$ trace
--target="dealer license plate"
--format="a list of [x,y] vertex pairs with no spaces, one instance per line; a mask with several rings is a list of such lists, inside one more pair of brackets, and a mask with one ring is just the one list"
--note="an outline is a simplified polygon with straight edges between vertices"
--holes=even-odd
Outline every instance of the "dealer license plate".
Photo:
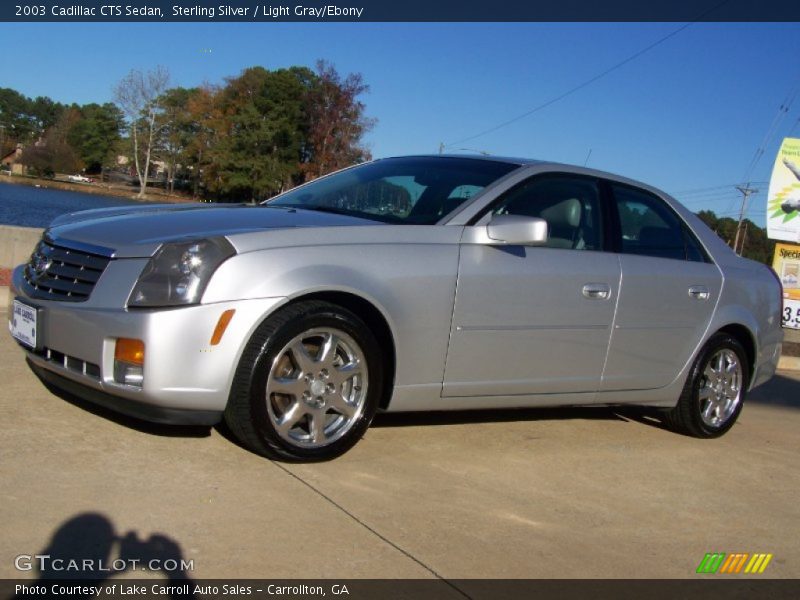
[[36,348],[37,336],[37,309],[22,302],[15,299],[13,302],[13,308],[10,323],[10,328],[12,336],[25,345],[31,348]]

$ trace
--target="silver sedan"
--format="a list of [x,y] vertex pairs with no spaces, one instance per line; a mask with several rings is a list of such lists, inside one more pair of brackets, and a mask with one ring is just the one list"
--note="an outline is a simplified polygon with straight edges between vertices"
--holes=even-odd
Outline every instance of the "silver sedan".
[[424,156],[384,159],[343,170],[294,189],[257,206],[173,205],[90,211],[60,217],[47,230],[28,263],[14,270],[9,325],[34,371],[50,386],[149,421],[209,425],[224,419],[242,444],[261,455],[301,460],[329,459],[346,451],[363,435],[377,411],[480,409],[564,405],[631,404],[658,407],[676,430],[699,437],[721,436],[736,422],[748,390],[773,376],[781,346],[781,287],[768,267],[738,257],[692,213],[658,189],[607,173],[552,163],[516,159]]

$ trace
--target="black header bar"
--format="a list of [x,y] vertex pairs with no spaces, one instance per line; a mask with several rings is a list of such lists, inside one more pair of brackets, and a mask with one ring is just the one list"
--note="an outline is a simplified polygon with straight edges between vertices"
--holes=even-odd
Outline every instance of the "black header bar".
[[334,0],[327,1],[235,0],[220,1],[130,0],[117,3],[113,0],[45,0],[31,1],[17,0],[0,4],[0,21],[11,22],[317,22],[641,22],[687,22],[696,21],[719,22],[757,22],[800,21],[800,2],[788,0],[532,0],[525,2],[493,2],[486,0]]

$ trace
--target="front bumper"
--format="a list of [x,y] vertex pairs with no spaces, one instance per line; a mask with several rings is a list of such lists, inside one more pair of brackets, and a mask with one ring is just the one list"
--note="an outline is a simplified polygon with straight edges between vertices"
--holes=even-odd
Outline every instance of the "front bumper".
[[[217,422],[226,406],[235,370],[245,344],[265,316],[284,301],[283,297],[224,302],[176,308],[128,310],[124,307],[135,277],[124,277],[125,272],[141,272],[139,260],[118,260],[111,263],[86,302],[43,301],[26,297],[21,288],[22,268],[15,269],[11,281],[10,300],[16,297],[39,310],[37,349],[24,348],[31,368],[46,382],[54,387],[135,417],[155,422],[185,424],[208,424]],[[141,339],[145,344],[144,377],[141,387],[118,383],[114,378],[114,352],[117,338]],[[212,346],[209,341],[220,316],[229,309],[236,311],[220,343]]]
[[28,364],[31,369],[47,387],[55,391],[70,394],[125,415],[154,423],[160,423],[178,425],[214,425],[220,422],[222,418],[223,410],[200,410],[171,408],[153,404],[149,404],[132,400],[97,389],[72,380],[51,370],[42,367],[27,359]]

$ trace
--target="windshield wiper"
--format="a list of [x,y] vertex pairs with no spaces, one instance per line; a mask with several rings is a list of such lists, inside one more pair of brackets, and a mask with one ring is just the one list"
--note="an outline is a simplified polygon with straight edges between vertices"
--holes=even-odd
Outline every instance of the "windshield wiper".
[[293,208],[298,208],[306,210],[312,210],[316,211],[329,213],[350,216],[355,216],[353,212],[345,209],[330,206],[322,205],[300,205]]
[[269,204],[264,204],[264,206],[290,210],[306,210],[322,212],[347,216],[384,223],[402,223],[404,219],[388,214],[376,214],[351,210],[325,205],[307,205]]

